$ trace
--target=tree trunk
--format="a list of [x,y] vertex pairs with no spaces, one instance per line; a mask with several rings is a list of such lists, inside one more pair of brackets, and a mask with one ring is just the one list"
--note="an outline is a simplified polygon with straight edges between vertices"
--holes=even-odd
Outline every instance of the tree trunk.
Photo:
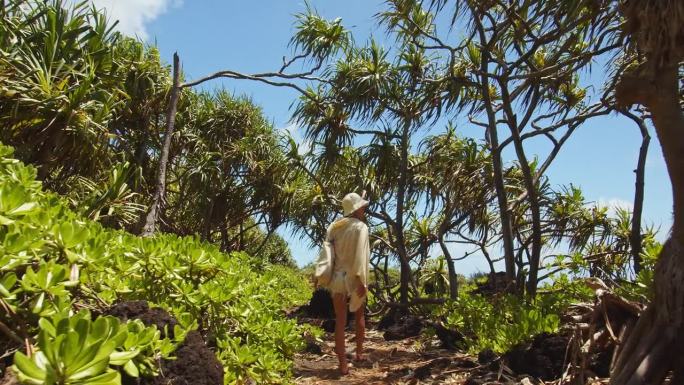
[[[275,229],[269,229],[266,235],[260,244],[257,248],[252,255],[255,256],[259,256],[262,250],[267,244],[270,239],[275,232]],[[269,259],[269,262],[274,262]]]
[[[527,280],[526,289],[528,298],[532,299],[535,298],[538,281],[539,266],[541,258],[542,238],[541,217],[538,194],[534,176],[526,156],[516,117],[512,110],[506,87],[503,84],[501,87],[503,98],[504,109],[512,137],[516,154],[523,176],[528,201],[530,205],[530,212],[532,221],[531,252],[529,255],[529,264],[530,268]],[[524,282],[518,282],[521,289]]]
[[[515,260],[513,240],[513,235],[510,212],[508,206],[508,199],[505,188],[503,172],[503,167],[500,150],[498,149],[499,145],[497,130],[495,122],[490,122],[487,135],[490,147],[493,167],[493,174],[498,206],[500,214],[504,252],[506,275],[509,282],[515,282],[516,276]],[[486,100],[485,103],[490,103]]]
[[144,236],[151,236],[155,231],[157,221],[161,212],[165,197],[166,181],[166,172],[172,138],[174,132],[178,101],[180,93],[180,66],[178,54],[174,52],[173,63],[173,83],[170,94],[170,98],[167,113],[167,127],[165,135],[159,163],[155,191],[146,219],[142,234]]
[[483,17],[477,9],[471,8],[475,16],[477,31],[482,45],[480,62],[481,80],[481,91],[485,110],[487,117],[487,130],[486,139],[490,147],[493,167],[493,176],[500,216],[506,274],[508,285],[517,283],[514,248],[514,236],[512,226],[511,214],[509,210],[504,178],[500,144],[498,138],[496,113],[493,108],[490,88],[489,67],[491,56],[490,48],[492,43],[487,37],[485,28],[482,23]]
[[490,282],[496,282],[496,269],[493,261],[489,254],[483,246],[480,250],[483,250],[483,254],[489,266],[490,271],[489,275],[490,279]]
[[238,241],[237,250],[239,251],[243,251],[244,247],[244,236],[245,232],[244,227],[244,222],[240,222],[238,229],[239,233],[238,237]]
[[37,155],[36,163],[38,164],[37,179],[45,183],[53,169],[53,164],[52,160],[54,152],[59,149],[59,147],[63,139],[66,127],[62,128],[56,121],[53,127],[48,127],[48,134],[51,134],[47,140],[43,144],[40,151]]
[[[503,167],[498,137],[496,118],[496,114],[492,106],[492,102],[490,92],[490,80],[488,75],[488,68],[490,57],[488,49],[482,49],[480,66],[481,76],[481,88],[480,88],[487,117],[487,133],[486,138],[490,148],[493,168],[493,175],[501,221],[503,243],[506,272],[506,277],[509,282],[516,282],[516,273],[514,256],[513,235],[511,219],[505,187],[503,172]],[[487,41],[486,34],[482,25],[478,23],[478,28],[481,44],[485,45]]]
[[214,208],[215,198],[211,197],[208,204],[204,219],[204,224],[203,239],[208,242],[211,242],[212,224],[212,220],[214,212]]
[[396,206],[396,216],[395,220],[396,224],[396,248],[400,262],[400,303],[404,305],[408,304],[409,296],[409,285],[411,278],[411,271],[405,244],[404,233],[404,223],[405,197],[408,174],[408,155],[410,143],[409,138],[410,121],[405,121],[400,145],[401,147],[401,155],[398,186]]
[[532,173],[523,150],[519,135],[516,135],[518,140],[514,139],[516,150],[523,172],[530,208],[532,220],[532,241],[531,254],[529,260],[530,268],[526,287],[527,295],[530,299],[535,297],[537,288],[539,267],[541,256],[542,239],[541,218],[539,203],[536,187]]
[[150,124],[149,119],[146,120],[138,129],[143,131],[142,136],[133,153],[134,165],[136,172],[131,173],[128,179],[128,183],[132,190],[137,193],[141,193],[143,186],[136,178],[137,169],[144,177],[144,171],[148,161],[148,137],[151,131],[149,126]]
[[447,263],[449,278],[449,289],[450,299],[455,300],[458,298],[458,277],[456,271],[454,262],[443,238],[443,234],[440,234],[439,239],[439,243]]
[[633,262],[634,273],[638,275],[642,268],[641,251],[642,253],[642,238],[641,227],[643,208],[646,162],[650,141],[650,137],[645,122],[639,117],[627,111],[623,113],[635,122],[639,127],[642,138],[642,142],[639,153],[637,167],[634,171],[636,175],[635,180],[635,190],[630,237],[630,245]]
[[[654,287],[655,295],[654,300],[639,318],[634,330],[626,340],[613,369],[611,384],[615,385],[648,384],[661,384],[669,371],[675,370],[681,353],[681,337],[684,333],[684,114],[679,103],[678,64],[658,69],[650,74],[638,76],[628,75],[622,79],[616,90],[618,101],[622,104],[641,103],[648,108],[661,145],[666,165],[672,184],[674,215],[672,232],[662,251],[655,268]],[[628,93],[631,89],[639,90],[638,94]],[[676,379],[681,382],[682,378]]]
[[229,250],[230,246],[230,242],[228,232],[228,225],[227,221],[224,220],[220,226],[221,244],[220,249],[222,252],[226,252]]

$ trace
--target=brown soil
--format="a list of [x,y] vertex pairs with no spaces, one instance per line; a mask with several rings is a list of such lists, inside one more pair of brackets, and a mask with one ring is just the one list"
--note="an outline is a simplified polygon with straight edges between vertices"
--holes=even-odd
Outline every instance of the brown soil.
[[[556,381],[562,376],[566,366],[569,337],[559,334],[540,334],[528,343],[517,346],[501,358],[490,350],[482,352],[476,357],[451,349],[444,349],[444,340],[436,336],[430,339],[424,336],[415,336],[397,340],[386,340],[386,332],[371,328],[367,333],[365,348],[366,361],[358,363],[351,362],[355,346],[353,331],[347,333],[347,355],[350,362],[350,374],[340,377],[332,333],[327,333],[319,351],[299,354],[295,359],[295,383],[304,385],[349,384],[462,384],[471,385],[494,384],[541,384]],[[612,355],[612,350],[594,352],[588,363],[588,369],[600,378],[608,377],[607,369]]]
[[178,324],[177,320],[167,312],[160,308],[150,308],[146,301],[128,301],[114,305],[107,311],[105,315],[110,315],[118,318],[123,321],[131,319],[140,319],[146,326],[154,325],[160,330],[162,337],[165,337],[167,332],[169,337],[173,338],[174,334],[174,326]]
[[10,368],[13,364],[13,359],[14,353],[18,348],[24,352],[23,346],[15,342],[8,339],[4,334],[0,334],[0,385],[14,385],[19,384],[13,372]]
[[17,346],[6,338],[5,338],[4,334],[0,334],[0,378],[2,378],[2,374],[12,365],[13,353]]
[[[490,364],[480,365],[475,358],[463,353],[438,348],[441,342],[437,339],[427,340],[418,336],[396,341],[386,341],[381,331],[372,329],[367,331],[365,347],[365,361],[358,363],[350,362],[350,373],[344,377],[339,375],[337,358],[334,352],[333,336],[328,333],[322,347],[323,355],[303,353],[295,357],[295,384],[305,385],[360,384],[366,385],[381,384],[448,384],[481,383],[496,381],[503,383],[516,383],[519,379],[505,372],[500,373]],[[352,353],[355,346],[353,333],[347,333],[347,351]]]
[[4,375],[0,377],[0,385],[19,385],[19,382],[11,369],[10,371],[7,367],[8,370],[5,371]]
[[[187,334],[184,342],[172,355],[176,358],[172,360],[163,360],[161,364],[161,375],[157,377],[136,379],[128,377],[124,374],[122,384],[127,385],[223,385],[223,369],[221,364],[217,359],[213,351],[208,348],[199,332],[194,331]],[[118,304],[112,307],[107,313],[123,320],[134,319],[140,319],[147,325],[155,325],[163,333],[165,329],[169,336],[173,336],[173,326],[178,323],[169,313],[162,309],[149,307],[146,301],[132,301]]]

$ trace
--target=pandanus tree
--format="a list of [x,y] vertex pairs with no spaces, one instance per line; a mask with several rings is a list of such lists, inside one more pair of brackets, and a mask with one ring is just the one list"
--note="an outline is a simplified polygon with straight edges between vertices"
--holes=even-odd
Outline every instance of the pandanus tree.
[[661,384],[669,372],[673,371],[672,383],[681,383],[684,379],[684,357],[681,353],[684,335],[684,118],[681,85],[681,64],[684,58],[684,3],[675,0],[655,1],[635,1],[627,0],[620,3],[620,10],[625,20],[622,31],[629,43],[624,65],[617,72],[615,93],[617,102],[624,106],[639,104],[647,109],[659,140],[672,185],[673,207],[673,225],[669,238],[663,248],[656,266],[654,284],[655,295],[653,301],[642,315],[622,346],[610,382],[617,385],[642,383],[651,384]]
[[131,178],[127,180],[135,192],[149,196],[149,182],[154,180],[155,155],[159,150],[161,144],[158,139],[165,123],[164,116],[167,104],[167,97],[171,84],[170,74],[167,67],[161,60],[157,49],[130,38],[121,38],[114,48],[115,60],[120,91],[124,99],[114,109],[112,118],[107,126],[110,133],[110,147],[117,156],[130,162],[133,168],[139,169],[141,178]]
[[85,213],[108,226],[123,227],[135,231],[139,228],[140,214],[145,212],[146,208],[144,204],[150,194],[148,181],[154,181],[154,155],[159,147],[157,139],[162,123],[162,118],[166,103],[165,97],[169,87],[168,70],[161,62],[157,50],[131,38],[122,38],[112,47],[116,81],[116,91],[119,95],[119,101],[114,107],[106,126],[108,140],[106,144],[108,157],[99,168],[89,175],[73,175],[60,184],[68,186],[63,193],[70,197],[74,208]]
[[[620,287],[621,283],[634,281],[647,281],[648,276],[652,271],[652,262],[648,260],[641,263],[646,270],[635,269],[632,263],[632,213],[625,208],[610,208],[599,203],[591,204],[587,202],[578,188],[572,186],[553,192],[550,198],[550,211],[547,220],[550,230],[548,234],[552,246],[556,247],[563,243],[567,246],[568,255],[559,254],[554,257],[558,260],[548,274],[553,274],[561,269],[569,267],[571,271],[578,271],[593,277],[597,277],[612,286]],[[647,251],[657,246],[654,228],[640,228],[639,232],[640,236],[640,248]]]
[[[224,92],[201,94],[190,91],[180,92],[181,73],[178,61],[175,66],[175,88],[168,66],[161,61],[157,48],[114,32],[115,25],[108,22],[103,13],[83,2],[62,1],[15,0],[0,2],[0,140],[15,147],[20,157],[36,166],[46,186],[66,196],[75,210],[108,226],[141,232],[141,213],[153,213],[156,228],[181,234],[197,233],[212,241],[224,244],[224,250],[268,251],[275,261],[283,245],[273,231],[288,218],[287,195],[278,187],[289,185],[284,179],[290,173],[284,151],[285,147],[259,110],[248,99],[233,97]],[[284,252],[282,261],[291,259]]]
[[[427,197],[417,184],[421,156],[413,153],[417,136],[429,131],[442,116],[468,117],[472,125],[482,128],[489,152],[497,215],[488,208],[479,244],[490,245],[492,228],[500,234],[508,279],[516,284],[518,291],[534,298],[542,261],[545,229],[549,189],[544,175],[573,132],[588,119],[613,111],[612,93],[590,94],[586,79],[576,75],[605,53],[618,49],[622,43],[614,38],[620,22],[613,1],[546,2],[522,1],[509,3],[460,1],[455,3],[432,1],[425,8],[414,0],[387,1],[387,10],[377,16],[397,43],[396,49],[386,50],[373,40],[364,45],[355,44],[339,20],[327,21],[310,10],[300,16],[292,43],[296,54],[277,71],[250,75],[228,70],[186,83],[175,82],[176,92],[218,78],[244,79],[296,90],[302,96],[295,110],[295,120],[306,128],[307,136],[314,144],[313,156],[293,157],[293,164],[300,168],[293,183],[283,185],[289,196],[287,205],[312,214],[313,223],[300,214],[295,222],[316,240],[332,216],[308,210],[290,194],[305,185],[311,186],[313,207],[323,209],[345,190],[366,188],[376,204],[370,214],[382,223],[383,247],[396,257],[402,271],[399,300],[406,305],[411,285],[411,263],[425,255],[431,235],[429,221],[416,214]],[[160,178],[148,222],[147,230],[155,228],[157,202],[161,202],[165,181]],[[548,140],[548,151],[538,158],[528,154],[527,142]],[[514,153],[516,174],[508,175],[502,153]],[[174,114],[168,114],[165,144],[172,138]],[[303,63],[309,66],[300,72],[291,72],[292,65]],[[639,229],[640,215],[634,215],[632,233]],[[507,178],[515,178],[517,191],[507,187]],[[334,177],[331,170],[345,171],[350,177]],[[466,32],[456,37],[446,31],[456,28]],[[632,237],[632,254],[636,253],[638,237]],[[165,176],[165,162],[160,162],[159,176]],[[161,160],[168,156],[168,146],[163,145]]]
[[[534,298],[542,254],[543,240],[541,197],[537,194],[544,174],[568,139],[581,123],[595,116],[606,114],[612,109],[602,100],[592,102],[587,91],[588,84],[577,75],[578,71],[587,68],[596,57],[620,46],[611,37],[611,28],[615,28],[617,17],[614,13],[604,12],[605,2],[466,1],[448,2],[439,0],[428,2],[428,9],[439,19],[445,19],[447,28],[440,30],[431,19],[426,19],[420,3],[408,0],[388,1],[390,10],[384,14],[396,27],[405,32],[429,54],[441,53],[449,58],[444,72],[436,81],[445,89],[465,77],[467,87],[460,92],[468,95],[466,104],[457,110],[468,114],[471,123],[482,128],[490,150],[502,237],[507,277],[530,296]],[[524,189],[515,196],[510,196],[505,184],[503,152],[511,147],[520,171]],[[514,212],[524,206],[530,225],[529,240],[518,239],[514,226]],[[550,150],[536,160],[528,152],[525,143],[532,140],[548,140]],[[521,281],[520,267],[516,260],[519,253],[529,256],[524,266],[526,281]],[[446,107],[452,106],[458,92],[446,92],[440,102]],[[455,38],[448,33],[452,28],[464,32]]]
[[409,238],[410,219],[418,216],[421,195],[415,178],[419,160],[413,153],[416,133],[429,129],[441,112],[434,102],[442,91],[430,81],[438,74],[424,50],[397,33],[399,47],[396,54],[389,52],[373,41],[362,47],[350,42],[325,72],[323,81],[306,91],[295,111],[295,117],[306,129],[307,137],[323,149],[320,167],[344,161],[339,155],[346,147],[366,141],[367,145],[360,147],[356,168],[366,164],[370,168],[366,174],[374,176],[361,185],[369,191],[373,217],[381,222],[389,238],[385,240],[399,264],[401,275],[399,298],[400,304],[407,305],[413,280],[411,264],[415,258],[425,254],[426,249]]
[[428,201],[426,209],[435,220],[434,228],[434,236],[444,257],[448,271],[450,299],[456,299],[458,294],[458,283],[455,259],[449,247],[450,242],[473,244],[472,239],[486,232],[488,227],[494,227],[488,211],[495,198],[492,176],[490,153],[484,146],[476,143],[473,139],[461,138],[457,137],[453,127],[449,127],[446,133],[428,137],[423,141],[421,153],[425,155],[416,177],[419,183],[423,185]]
[[[362,153],[347,153],[356,160],[362,160],[384,169],[375,175],[381,175],[385,182],[369,187],[371,196],[377,204],[376,216],[386,223],[402,270],[401,302],[408,303],[411,273],[409,252],[406,248],[404,229],[412,197],[410,169],[411,135],[436,116],[437,106],[433,104],[435,90],[422,78],[431,72],[423,52],[414,46],[408,48],[406,52],[392,57],[375,43],[360,47],[354,45],[339,21],[329,22],[312,13],[300,15],[298,30],[293,39],[294,48],[301,51],[291,60],[286,62],[278,73],[242,75],[233,71],[222,71],[198,80],[176,85],[174,89],[189,87],[220,77],[247,79],[295,89],[303,95],[295,113],[296,119],[307,128],[307,136],[324,149],[321,159],[315,166],[321,170],[305,173],[317,182],[321,195],[325,196],[329,190],[315,174],[326,175],[326,168],[341,159],[340,154],[352,144],[355,136],[366,135],[371,143]],[[160,164],[160,181],[144,232],[152,232],[158,215],[155,208],[163,196],[165,164]],[[296,74],[287,74],[283,72],[294,63],[310,59],[313,67],[309,71]],[[316,85],[307,89],[288,81],[294,78],[315,81]],[[167,140],[172,133],[175,112],[171,106],[169,112]],[[377,128],[357,130],[350,126],[354,122],[377,126]],[[333,64],[321,71],[324,63],[332,60]],[[324,77],[312,76],[318,71],[325,72]],[[358,170],[351,170],[350,175],[358,174]],[[352,167],[363,163],[353,162]],[[394,172],[392,166],[397,166],[398,171]],[[385,157],[390,152],[396,156]],[[390,205],[394,212],[389,215]],[[366,172],[375,173],[367,167]]]
[[[295,89],[302,95],[294,116],[307,130],[308,139],[324,148],[319,166],[331,165],[344,147],[366,142],[373,183],[366,185],[378,205],[372,208],[375,218],[390,224],[386,229],[402,271],[401,302],[408,301],[411,255],[404,231],[421,194],[411,186],[414,171],[412,149],[415,133],[424,132],[444,114],[466,114],[474,125],[482,127],[489,148],[507,276],[532,298],[535,294],[544,244],[542,222],[542,199],[539,195],[546,171],[574,131],[587,119],[609,113],[612,108],[605,95],[596,95],[600,100],[592,103],[587,91],[588,84],[575,74],[601,55],[620,46],[612,37],[618,21],[616,12],[604,12],[610,3],[581,2],[565,3],[524,1],[511,3],[462,1],[454,4],[433,0],[426,9],[418,2],[410,0],[387,1],[387,10],[380,13],[378,19],[398,45],[392,50],[384,50],[373,39],[365,46],[351,42],[339,21],[327,22],[311,11],[301,15],[293,44],[298,53],[277,72],[247,75],[231,71],[222,71],[200,81],[221,77],[252,80]],[[505,185],[503,153],[508,146],[514,151],[523,188],[514,196]],[[527,154],[524,142],[547,138],[551,149],[537,161]],[[292,63],[309,58],[313,64],[310,70],[299,73],[285,72]],[[515,212],[529,220],[524,238],[513,222]],[[465,33],[452,43],[453,37],[437,28],[441,24],[445,31],[461,25]],[[312,83],[307,89],[294,80]]]
[[[0,137],[2,141],[15,147],[18,156],[36,166],[46,186],[70,197],[75,209],[117,226],[136,227],[133,218],[141,207],[146,191],[145,180],[151,180],[154,154],[158,148],[155,131],[163,124],[161,115],[166,105],[165,96],[169,86],[168,71],[162,63],[156,50],[132,39],[123,37],[113,31],[114,26],[101,13],[82,2],[18,0],[0,3],[0,52],[0,71],[2,78],[0,104],[2,126]],[[122,167],[127,161],[131,165]]]
[[0,123],[3,127],[1,138],[4,143],[15,146],[19,157],[38,166],[39,177],[55,188],[62,188],[66,178],[73,175],[92,176],[109,164],[107,125],[112,111],[121,99],[117,89],[113,48],[118,36],[102,14],[82,3],[67,10],[61,1],[56,0],[51,2],[19,1],[1,2],[0,7],[0,105]]
[[[364,145],[355,158],[364,159],[370,168],[349,167],[351,173],[368,176],[367,181],[356,185],[367,189],[376,205],[371,210],[374,217],[383,223],[391,252],[396,256],[402,272],[399,300],[406,305],[409,296],[412,257],[424,254],[424,249],[410,251],[406,232],[423,195],[413,184],[419,158],[412,153],[417,134],[424,135],[439,118],[448,114],[469,117],[473,125],[482,126],[489,150],[507,275],[523,291],[533,298],[537,284],[543,246],[541,200],[538,193],[544,174],[575,129],[589,118],[608,113],[611,108],[601,100],[591,104],[584,84],[575,74],[601,54],[620,46],[609,38],[617,18],[613,13],[602,13],[589,2],[566,5],[549,2],[515,2],[510,4],[462,1],[454,4],[433,0],[426,9],[414,0],[387,1],[387,10],[380,13],[377,18],[396,42],[395,49],[386,50],[373,40],[364,46],[354,43],[339,21],[326,21],[312,11],[300,15],[293,43],[295,55],[276,72],[246,75],[233,71],[222,71],[187,84],[193,85],[219,77],[250,80],[293,89],[302,94],[295,110],[295,119],[306,128],[307,136],[321,152],[313,166],[322,170],[344,159],[339,156],[350,146]],[[523,188],[513,197],[505,185],[503,152],[509,146],[514,150]],[[548,138],[551,148],[543,159],[536,161],[526,153],[524,143],[529,140]],[[526,240],[516,236],[513,220],[515,210],[523,210],[531,229],[525,232]],[[466,31],[455,43],[447,44],[452,37],[445,31],[457,26]],[[308,60],[310,68],[298,73],[288,71],[291,65]],[[591,28],[591,22],[597,17],[601,28]],[[527,261],[516,264],[516,256],[526,256]]]
[[190,103],[178,119],[178,135],[181,139],[173,152],[169,172],[169,191],[167,198],[169,211],[165,216],[174,227],[174,232],[188,234],[199,233],[204,240],[219,242],[224,250],[243,250],[246,243],[243,239],[246,232],[259,226],[266,226],[267,233],[271,234],[283,222],[282,201],[278,185],[283,183],[287,173],[286,158],[278,138],[272,126],[263,116],[260,109],[252,104],[248,99],[235,97],[223,91],[212,94],[187,95]]

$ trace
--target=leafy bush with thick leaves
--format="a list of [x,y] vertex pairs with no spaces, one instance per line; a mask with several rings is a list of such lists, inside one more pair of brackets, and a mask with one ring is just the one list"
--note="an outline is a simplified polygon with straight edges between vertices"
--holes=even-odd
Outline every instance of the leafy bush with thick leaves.
[[[145,327],[139,319],[122,325],[117,318],[109,316],[101,317],[92,322],[88,311],[82,311],[75,315],[51,319],[42,318],[39,322],[40,329],[37,345],[39,349],[31,359],[19,351],[14,356],[16,370],[19,380],[26,384],[119,384],[121,380],[120,372],[111,367],[120,367],[131,377],[139,377],[141,368],[146,374],[155,374],[155,352],[160,352],[165,357],[176,347],[168,340],[159,340],[159,330],[154,327]],[[175,336],[182,341],[183,337]]]
[[466,347],[473,352],[478,352],[486,349],[490,349],[498,353],[504,353],[517,344],[531,340],[535,335],[545,332],[552,333],[557,331],[560,326],[559,314],[572,303],[587,293],[570,290],[569,284],[581,291],[580,284],[566,282],[565,291],[556,290],[552,287],[547,288],[549,294],[538,294],[534,301],[528,302],[512,294],[503,294],[490,297],[469,293],[467,289],[461,291],[457,300],[448,302],[445,306],[435,308],[434,315],[443,319],[448,327],[458,329],[464,334]]
[[[35,170],[11,158],[12,149],[0,145],[0,305],[5,311],[1,321],[9,325],[13,340],[30,342],[37,351],[29,358],[19,352],[15,357],[15,369],[24,383],[88,383],[119,384],[119,368],[131,375],[155,375],[155,361],[170,354],[188,330],[199,329],[210,344],[217,346],[217,356],[226,368],[225,383],[244,383],[251,379],[263,383],[287,382],[293,353],[302,347],[301,331],[294,321],[285,319],[281,309],[306,301],[310,290],[305,281],[292,269],[266,264],[243,253],[223,254],[215,247],[193,238],[162,235],[151,238],[140,238],[122,231],[109,230],[68,210],[66,204],[56,195],[44,192],[35,180]],[[174,341],[159,338],[159,331],[134,323],[120,324],[108,316],[91,320],[89,313],[79,313],[77,309],[90,308],[100,312],[118,301],[145,300],[167,310],[179,320]],[[115,357],[125,351],[127,360]],[[81,354],[72,350],[79,345]]]

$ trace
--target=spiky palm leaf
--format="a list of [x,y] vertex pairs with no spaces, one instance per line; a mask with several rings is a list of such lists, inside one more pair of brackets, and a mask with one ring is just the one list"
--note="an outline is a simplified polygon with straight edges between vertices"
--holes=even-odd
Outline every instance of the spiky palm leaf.
[[[18,6],[9,12],[2,12],[0,28],[7,39],[3,39],[6,45],[0,47],[0,75],[4,80],[0,86],[0,122],[3,126],[1,138],[4,142],[16,146],[18,154],[24,158],[39,165],[39,175],[44,178],[57,171],[64,178],[76,174],[93,176],[106,156],[108,136],[105,126],[120,98],[112,84],[113,64],[112,47],[118,37],[103,15],[87,7],[86,3],[75,4],[71,9],[65,9],[62,1],[53,0],[48,2],[20,1]],[[63,165],[57,170],[55,166],[57,162]]]

